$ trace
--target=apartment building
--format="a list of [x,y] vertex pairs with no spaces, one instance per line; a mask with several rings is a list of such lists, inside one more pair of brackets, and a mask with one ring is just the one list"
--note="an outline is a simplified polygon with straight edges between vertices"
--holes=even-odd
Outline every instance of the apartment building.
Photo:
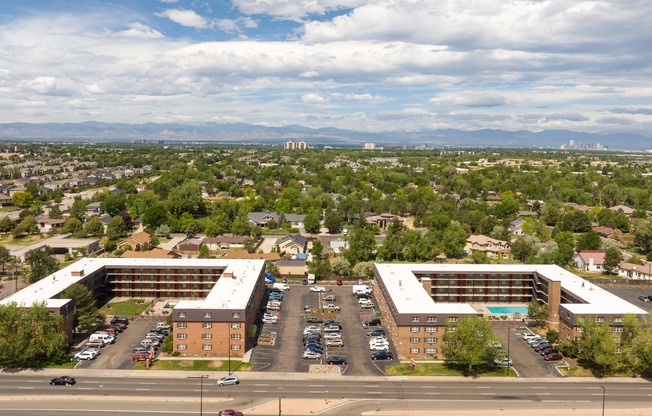
[[484,265],[462,264],[375,264],[376,286],[375,297],[382,314],[384,323],[401,358],[430,358],[442,356],[441,349],[447,323],[456,321],[462,316],[481,314],[471,304],[523,305],[534,299],[548,304],[551,310],[550,323],[558,325],[560,340],[575,340],[579,335],[578,328],[580,319],[589,318],[611,323],[614,333],[622,332],[622,317],[626,314],[632,314],[642,317],[646,315],[646,311],[557,266],[551,265]]

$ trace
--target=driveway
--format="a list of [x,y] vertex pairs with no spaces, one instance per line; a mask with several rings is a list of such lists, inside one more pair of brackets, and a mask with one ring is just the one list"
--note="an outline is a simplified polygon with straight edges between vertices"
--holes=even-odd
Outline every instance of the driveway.
[[274,244],[281,236],[263,236],[263,241],[260,245],[258,249],[262,251],[264,253],[270,253],[272,252],[272,248]]

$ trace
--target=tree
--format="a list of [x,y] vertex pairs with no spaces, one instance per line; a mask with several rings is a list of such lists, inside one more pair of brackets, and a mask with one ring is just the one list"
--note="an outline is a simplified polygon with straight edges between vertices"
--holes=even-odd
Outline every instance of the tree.
[[15,303],[0,306],[0,367],[11,368],[39,367],[53,361],[64,358],[69,349],[66,334],[63,329],[63,317],[59,314],[49,312],[44,303],[36,303],[27,308],[19,306]]
[[158,227],[155,232],[156,235],[159,236],[166,238],[169,238],[171,231],[169,226],[164,224]]
[[342,218],[338,211],[332,210],[327,210],[325,216],[324,221],[324,225],[328,230],[329,234],[337,234],[341,232],[342,228]]
[[599,234],[593,231],[588,232],[578,236],[576,242],[578,250],[599,250],[601,246],[601,240]]
[[83,232],[85,235],[96,236],[100,236],[104,234],[104,226],[98,217],[93,217],[84,227]]
[[244,241],[244,246],[245,250],[249,253],[253,253],[255,252],[258,245],[257,242],[259,241],[247,236]]
[[156,235],[152,235],[151,237],[149,246],[151,250],[152,249],[157,247],[160,245],[160,241],[158,237]]
[[374,262],[359,262],[353,267],[352,272],[354,276],[359,276],[374,277]]
[[194,237],[200,232],[199,227],[194,221],[187,226],[185,230],[185,234],[187,235],[187,238],[192,238]]
[[10,262],[13,257],[10,251],[5,247],[0,245],[0,263],[2,266],[2,273],[4,276],[5,272],[5,267],[8,262]]
[[312,234],[318,234],[320,230],[320,226],[321,226],[319,213],[315,212],[310,212],[306,217],[304,221],[304,227],[306,232]]
[[440,242],[441,248],[448,258],[452,258],[459,257],[463,252],[466,242],[467,234],[459,223],[451,222],[443,232],[442,241]]
[[31,193],[27,192],[15,192],[12,196],[11,198],[13,203],[17,206],[23,208],[29,207],[33,203],[34,199],[34,197]]
[[536,300],[533,300],[528,303],[528,317],[534,321],[536,325],[541,326],[545,325],[550,315],[550,307],[546,304],[543,303]]
[[642,254],[646,254],[651,251],[652,247],[652,221],[648,220],[643,221],[639,221],[636,226],[634,232],[634,244],[639,250]]
[[377,246],[373,230],[364,226],[365,225],[356,224],[348,235],[348,249],[344,252],[344,256],[351,264],[355,264],[361,261],[368,261],[374,259]]
[[87,332],[94,329],[97,324],[97,318],[98,308],[93,293],[85,285],[74,283],[64,290],[61,298],[69,298],[73,300],[75,304],[74,324],[74,328],[78,328],[80,332]]
[[123,193],[119,193],[117,194],[109,194],[102,200],[101,205],[101,209],[108,213],[109,215],[113,216],[117,215],[122,211],[126,209],[126,195]]
[[623,260],[623,256],[621,251],[618,247],[612,246],[607,249],[605,253],[605,257],[603,263],[603,270],[608,274],[613,274],[615,270],[617,270],[620,264]]
[[185,212],[190,213],[198,213],[204,210],[201,185],[196,181],[188,181],[172,189],[168,195],[168,201],[171,213],[178,216]]
[[30,269],[27,279],[30,284],[34,283],[51,274],[58,270],[59,263],[57,259],[52,256],[52,249],[48,246],[44,246],[38,249],[32,250],[27,253],[25,262],[29,265]]
[[53,205],[49,210],[49,217],[53,219],[59,219],[63,218],[63,214],[61,210],[58,205]]
[[12,232],[13,235],[31,234],[35,234],[39,232],[39,228],[38,223],[34,217],[30,215],[24,219],[16,226]]
[[89,202],[80,198],[80,196],[76,196],[69,210],[69,215],[70,213],[71,218],[75,218],[81,221],[84,217],[86,212],[86,208]]
[[346,276],[350,275],[351,269],[351,265],[347,259],[342,257],[335,257],[331,262],[331,270],[334,275]]
[[0,232],[4,233],[8,233],[13,231],[17,224],[7,216],[4,216],[0,221]]
[[80,234],[83,228],[82,222],[79,219],[75,218],[69,218],[64,224],[62,228],[63,232],[68,233],[72,233],[70,234],[76,235]]
[[493,334],[491,324],[486,317],[470,316],[461,316],[457,322],[447,322],[446,327],[446,332],[443,338],[444,344],[443,349],[443,354],[447,362],[458,364],[467,367],[468,372],[473,372],[473,367],[491,362],[494,360],[503,358],[504,352],[494,347],[495,343],[499,341],[496,335]]
[[536,255],[538,251],[536,244],[536,240],[534,237],[524,236],[520,236],[515,240],[513,241],[510,247],[510,253],[514,259],[524,263],[530,258]]
[[579,351],[581,356],[590,363],[600,368],[601,375],[609,374],[619,362],[619,354],[617,352],[619,346],[608,322],[598,322],[595,317],[588,317],[579,319],[579,327],[582,335],[579,341]]
[[107,226],[107,230],[106,235],[109,240],[117,239],[124,237],[127,233],[127,228],[125,223],[122,217],[116,214],[109,222]]
[[205,259],[211,258],[210,250],[209,249],[207,245],[203,244],[202,244],[199,251],[198,258]]
[[143,225],[154,228],[158,227],[166,223],[168,216],[169,212],[166,204],[162,202],[157,202],[145,210],[143,214]]

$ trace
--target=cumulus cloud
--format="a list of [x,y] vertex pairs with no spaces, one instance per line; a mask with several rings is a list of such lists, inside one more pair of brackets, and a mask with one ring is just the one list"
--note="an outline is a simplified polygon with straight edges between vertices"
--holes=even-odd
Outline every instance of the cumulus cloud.
[[324,13],[341,10],[347,10],[364,4],[370,0],[319,0],[321,1],[308,0],[232,0],[232,3],[244,13],[249,15],[260,14],[264,14],[280,18],[298,21],[309,15],[323,15]]
[[309,104],[323,104],[328,102],[328,100],[326,96],[314,93],[306,93],[308,94],[304,94],[301,98],[302,102]]
[[498,107],[506,105],[508,102],[506,98],[502,96],[491,94],[482,93],[474,94],[462,93],[458,94],[450,93],[448,94],[443,94],[438,97],[430,99],[429,102],[433,104],[437,104],[454,105],[468,107]]
[[309,71],[302,72],[299,76],[303,78],[310,78],[317,77],[319,76],[319,72],[313,70],[309,70]]
[[163,36],[160,32],[144,24],[138,22],[134,22],[129,25],[129,29],[123,30],[115,33],[118,35],[127,37],[138,38],[162,38]]
[[154,14],[159,17],[166,18],[172,21],[183,26],[196,28],[197,29],[205,29],[210,26],[209,21],[192,10],[182,9],[167,9],[167,10],[160,12]]

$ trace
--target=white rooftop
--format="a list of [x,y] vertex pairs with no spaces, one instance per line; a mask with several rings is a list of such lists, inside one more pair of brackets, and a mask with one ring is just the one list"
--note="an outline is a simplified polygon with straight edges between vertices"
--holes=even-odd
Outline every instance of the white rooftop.
[[[80,281],[85,276],[106,266],[113,267],[129,266],[134,267],[178,267],[199,268],[226,267],[224,274],[232,273],[235,278],[221,277],[209,293],[206,299],[194,301],[180,301],[176,307],[191,307],[217,309],[244,309],[264,265],[265,260],[211,259],[170,259],[106,258],[84,258],[52,274],[4,299],[0,300],[0,305],[15,302],[20,305],[28,306],[38,302],[46,302],[47,307],[57,307],[66,302],[61,299],[51,299],[71,285]],[[73,272],[83,271],[83,276],[72,276]]]
[[488,264],[484,265],[470,264],[376,264],[379,275],[387,289],[390,296],[399,313],[476,313],[474,309],[469,305],[461,303],[435,303],[414,274],[414,272],[467,273],[536,273],[551,281],[560,281],[562,289],[587,303],[581,304],[560,304],[571,313],[591,315],[604,314],[647,314],[646,311],[636,306],[584,279],[556,265],[508,265]]

